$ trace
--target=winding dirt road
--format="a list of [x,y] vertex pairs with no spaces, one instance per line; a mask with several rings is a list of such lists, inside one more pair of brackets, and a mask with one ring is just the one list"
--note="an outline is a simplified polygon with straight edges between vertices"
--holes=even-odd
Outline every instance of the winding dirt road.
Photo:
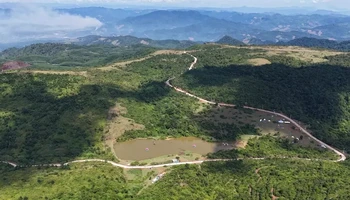
[[[338,162],[346,160],[346,156],[343,153],[331,146],[318,139],[300,125],[294,120],[283,114],[270,111],[247,106],[244,106],[244,108],[252,110],[260,111],[265,113],[277,115],[289,121],[298,128],[304,133],[321,145],[326,147],[336,153],[340,158],[335,162]],[[172,78],[167,80],[165,84],[172,88],[173,88],[177,91],[186,95],[197,99],[202,102],[210,104],[216,104],[220,106],[227,107],[234,107],[237,105],[216,102],[210,101],[194,95],[180,88],[174,86],[169,82],[174,79],[176,78],[174,77]],[[189,70],[192,70],[197,62],[198,59],[192,55],[188,54],[194,58],[194,61],[189,68]]]
[[[137,166],[124,165],[111,161],[100,159],[89,159],[77,160],[69,162],[62,164],[51,164],[33,165],[28,166],[30,167],[45,166],[58,167],[65,166],[73,163],[96,162],[103,162],[108,163],[116,167],[127,169],[142,169],[167,167],[189,164],[201,164],[204,162],[232,161],[235,160],[242,160],[242,157],[237,159],[211,159],[200,161],[195,161],[174,163],[164,164],[159,165]],[[340,162],[346,160],[346,156],[338,150],[323,142],[312,135],[311,133],[306,130],[294,120],[290,118],[283,114],[270,111],[247,106],[244,106],[244,108],[263,112],[271,114],[277,115],[289,121],[298,128],[304,133],[317,142],[321,145],[323,145],[334,152],[339,155],[339,159],[333,162]],[[234,107],[237,105],[231,104],[213,102],[194,95],[180,88],[173,86],[170,81],[176,78],[174,77],[168,79],[165,83],[170,87],[174,89],[179,92],[191,97],[195,98],[202,102],[214,105],[218,104],[217,105],[225,107]],[[21,167],[24,165],[20,165],[13,162],[7,161],[0,161],[0,163],[4,163],[12,166],[13,167]],[[188,54],[194,58],[194,62],[192,62],[188,70],[193,70],[198,59],[195,56]],[[245,158],[243,159],[259,160],[263,160],[266,158]],[[306,160],[312,160],[312,159],[295,158],[293,159]],[[285,157],[281,157],[281,159],[288,159]],[[313,159],[318,160],[320,159]]]

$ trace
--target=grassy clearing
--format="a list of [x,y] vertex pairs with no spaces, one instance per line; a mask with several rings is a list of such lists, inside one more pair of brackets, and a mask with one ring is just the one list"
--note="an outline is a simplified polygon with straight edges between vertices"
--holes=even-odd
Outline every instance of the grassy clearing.
[[118,137],[122,136],[126,131],[137,130],[142,130],[145,128],[144,125],[138,124],[134,122],[134,120],[121,116],[127,114],[127,110],[126,108],[121,106],[121,104],[117,103],[114,107],[110,108],[108,115],[108,125],[106,126],[105,137],[105,143],[106,145],[113,153],[115,156],[114,146]]
[[264,47],[260,47],[252,46],[248,47],[228,46],[226,45],[223,47],[228,48],[232,48],[249,49],[262,50],[267,51],[263,54],[269,56],[276,56],[280,55],[287,56],[304,61],[311,63],[319,63],[326,62],[325,56],[332,56],[337,55],[344,54],[344,52],[339,52],[328,50],[316,50],[307,48],[292,46],[282,46]]
[[248,62],[254,66],[260,66],[270,64],[272,63],[268,60],[264,58],[252,58],[254,59],[249,59]]

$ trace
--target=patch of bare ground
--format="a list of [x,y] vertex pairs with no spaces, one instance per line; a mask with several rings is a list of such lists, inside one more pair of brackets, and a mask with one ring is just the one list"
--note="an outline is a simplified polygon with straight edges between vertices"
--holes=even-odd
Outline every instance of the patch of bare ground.
[[121,116],[127,113],[127,109],[124,107],[122,107],[118,102],[114,107],[110,108],[108,115],[108,121],[109,121],[108,125],[106,129],[105,143],[106,145],[112,152],[116,157],[114,147],[117,138],[124,134],[125,131],[134,130],[141,130],[145,128],[144,125],[135,123],[134,120]]
[[[116,70],[114,69],[123,68],[127,66],[127,65],[136,62],[140,62],[150,58],[154,56],[165,54],[175,54],[179,55],[184,53],[184,51],[174,50],[160,50],[142,58],[126,61],[119,62],[106,66],[97,68],[97,69],[105,71]],[[188,52],[190,52],[189,50]]]
[[234,145],[236,147],[234,148],[241,149],[245,149],[246,145],[247,147],[248,141],[246,140],[239,140],[237,141],[236,141]]
[[264,58],[255,58],[253,59],[249,59],[248,61],[251,65],[256,66],[260,66],[270,64],[272,63],[268,60]]
[[5,63],[0,67],[0,71],[13,70],[18,69],[25,68],[30,66],[30,64],[20,61],[10,61]]

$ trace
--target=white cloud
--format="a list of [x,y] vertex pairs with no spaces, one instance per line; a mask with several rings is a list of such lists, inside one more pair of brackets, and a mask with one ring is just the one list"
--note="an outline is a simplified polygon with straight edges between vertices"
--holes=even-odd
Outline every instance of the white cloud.
[[31,6],[27,6],[14,7],[12,11],[9,15],[0,15],[0,43],[14,42],[14,40],[29,38],[31,37],[36,38],[40,38],[61,37],[68,32],[81,31],[88,29],[93,29],[102,25],[100,21],[94,18],[71,15],[63,13],[59,13],[50,9],[41,7]]

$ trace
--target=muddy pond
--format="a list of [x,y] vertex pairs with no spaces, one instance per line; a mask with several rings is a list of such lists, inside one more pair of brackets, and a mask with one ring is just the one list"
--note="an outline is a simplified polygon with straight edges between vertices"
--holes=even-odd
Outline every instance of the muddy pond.
[[117,157],[123,160],[133,160],[137,161],[144,160],[167,155],[181,155],[187,153],[195,153],[203,155],[210,153],[216,152],[220,150],[228,150],[233,148],[232,143],[216,143],[207,142],[197,138],[188,137],[186,138],[180,138],[168,140],[139,139],[115,144],[114,149]]

